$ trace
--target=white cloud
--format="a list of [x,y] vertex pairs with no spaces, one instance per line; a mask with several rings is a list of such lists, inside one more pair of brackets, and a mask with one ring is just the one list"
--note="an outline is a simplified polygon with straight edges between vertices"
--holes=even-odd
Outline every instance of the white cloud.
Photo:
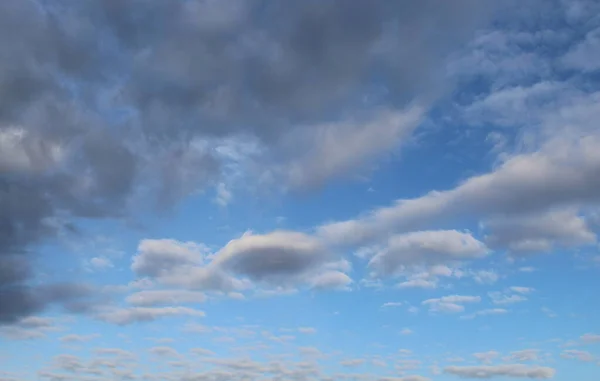
[[369,267],[380,275],[396,275],[405,270],[407,266],[432,265],[467,259],[481,258],[489,252],[484,244],[476,239],[471,234],[452,230],[442,230],[440,231],[421,231],[392,236],[387,242],[387,246],[375,254],[369,261]]
[[216,190],[215,202],[220,206],[222,207],[226,207],[230,202],[233,196],[230,190],[228,190],[225,184],[221,182],[217,185]]
[[470,274],[472,276],[476,283],[483,284],[492,284],[496,282],[499,278],[499,275],[495,272],[491,270],[478,270],[480,271],[475,271]]
[[327,271],[309,279],[309,283],[313,289],[327,290],[325,289],[349,290],[349,285],[353,282],[351,278],[346,274],[342,272],[338,271]]
[[366,360],[362,359],[350,359],[346,360],[342,360],[339,364],[345,367],[356,367],[364,364]]
[[586,351],[572,349],[570,350],[566,350],[561,353],[561,357],[567,359],[573,359],[584,362],[592,362],[596,360],[595,356],[590,353]]
[[[536,152],[515,155],[507,159],[496,169],[489,173],[472,177],[453,189],[445,191],[433,191],[421,197],[396,201],[393,206],[376,209],[357,219],[326,224],[319,227],[318,233],[330,241],[342,244],[362,244],[394,232],[408,231],[440,223],[449,219],[468,215],[488,220],[502,216],[524,216],[544,213],[559,206],[570,206],[574,207],[600,201],[597,191],[600,168],[600,153],[596,148],[600,143],[600,136],[593,135],[583,136],[564,135],[549,140]],[[479,248],[475,253],[481,254],[482,244]]]
[[131,294],[126,298],[126,302],[135,306],[142,306],[146,307],[150,306],[169,305],[177,305],[193,303],[201,303],[205,301],[206,297],[204,293],[196,291],[182,290],[144,290]]
[[202,356],[214,356],[215,354],[214,352],[203,348],[193,348],[189,351],[197,355]]
[[414,331],[408,328],[405,328],[400,331],[401,336],[402,335],[410,335],[414,333]]
[[298,332],[306,334],[313,334],[317,333],[317,330],[315,328],[311,327],[299,327],[298,330]]
[[421,279],[412,279],[399,283],[397,286],[400,288],[416,288],[429,289],[433,289],[437,288],[437,282],[433,280]]
[[510,353],[510,355],[506,357],[505,361],[514,361],[521,362],[530,361],[534,361],[538,360],[540,351],[536,349],[526,349],[524,350],[514,351]]
[[488,295],[491,299],[493,304],[502,305],[518,303],[527,301],[528,299],[524,296],[520,294],[509,294],[501,292],[496,291],[494,292],[489,292]]
[[479,303],[482,299],[478,296],[471,296],[453,295],[452,295],[434,299],[429,299],[422,302],[423,305],[429,306],[430,313],[431,312],[452,313],[456,313],[464,311],[464,307],[463,304],[470,303]]
[[509,291],[515,292],[521,294],[529,294],[535,291],[535,289],[530,287],[517,286],[513,286],[509,288],[511,290]]
[[489,352],[474,353],[473,356],[474,357],[480,362],[486,364],[490,364],[492,363],[494,359],[498,358],[500,355],[500,353],[495,351],[487,351]]
[[166,346],[157,346],[148,349],[148,352],[152,354],[152,355],[164,357],[178,357],[179,353],[174,348]]
[[553,368],[536,366],[532,367],[520,364],[503,364],[505,365],[485,366],[466,366],[462,367],[456,366],[451,366],[444,368],[444,373],[451,374],[463,378],[473,378],[484,379],[496,377],[524,378],[539,379],[548,379],[553,378],[556,372]]
[[303,140],[310,139],[309,149],[306,153],[290,163],[283,168],[287,174],[289,183],[294,187],[310,187],[321,184],[327,179],[346,174],[350,169],[354,169],[374,158],[394,148],[415,129],[422,119],[425,108],[415,105],[400,111],[383,109],[376,112],[366,118],[310,126],[310,130],[315,132],[307,135],[303,129],[298,129],[303,133],[291,136],[288,144],[294,149],[302,145]]
[[206,246],[192,242],[182,242],[170,239],[161,239],[157,240],[151,239],[145,239],[140,242],[138,248],[138,253],[133,259],[131,269],[138,275],[155,277],[169,272],[176,268],[186,266],[197,266],[203,263],[205,259],[205,255],[209,252]]
[[90,261],[91,267],[92,265],[95,269],[102,270],[103,270],[114,267],[114,265],[111,260],[105,257],[93,257]]
[[[231,295],[242,296],[239,291],[258,287],[257,294],[270,295],[293,292],[302,287],[318,289],[331,289],[348,290],[352,280],[346,273],[351,270],[350,263],[333,254],[318,238],[303,233],[288,231],[275,231],[267,234],[254,234],[248,231],[240,237],[230,241],[214,254],[210,254],[204,245],[189,242],[183,243],[171,240],[145,240],[140,243],[139,253],[134,259],[131,269],[139,275],[146,275],[156,279],[160,284],[194,290],[225,292]],[[180,298],[200,298],[199,294],[182,293]],[[157,292],[147,292],[146,295],[157,295]],[[182,299],[181,303],[187,303]]]
[[87,342],[99,337],[101,335],[97,334],[82,335],[74,334],[70,334],[68,335],[62,336],[59,340],[63,343],[82,343]]
[[431,381],[431,379],[423,376],[417,375],[407,375],[409,376],[395,377],[381,377],[377,380],[379,381]]
[[600,335],[598,334],[586,333],[588,334],[585,334],[580,337],[581,341],[588,344],[595,343],[600,343]]
[[490,247],[498,249],[505,249],[512,253],[526,253],[547,252],[558,246],[563,247],[575,247],[590,244],[596,242],[596,236],[591,230],[586,220],[578,214],[576,209],[570,208],[561,210],[556,210],[540,214],[512,217],[496,218],[484,223],[484,227],[491,233],[484,239]]
[[478,311],[477,311],[472,314],[461,316],[462,319],[471,319],[475,318],[479,316],[502,315],[508,313],[508,310],[504,309],[496,308],[492,309],[486,309]]
[[96,317],[101,320],[110,323],[120,325],[125,325],[142,322],[150,322],[163,317],[176,316],[181,316],[204,317],[205,313],[201,311],[185,307],[132,307],[128,308],[119,308],[111,309],[98,313]]
[[387,302],[381,305],[382,308],[390,308],[402,306],[404,304],[401,302]]

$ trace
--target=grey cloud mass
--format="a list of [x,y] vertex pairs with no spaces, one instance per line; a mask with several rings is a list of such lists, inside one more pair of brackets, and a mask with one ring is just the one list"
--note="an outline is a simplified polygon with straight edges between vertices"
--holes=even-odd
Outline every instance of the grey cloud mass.
[[[420,116],[408,105],[427,106],[439,93],[445,58],[485,19],[486,3],[474,0],[409,2],[314,0],[299,2],[258,1],[125,1],[7,0],[0,2],[0,278],[0,323],[9,323],[67,300],[46,295],[32,285],[38,274],[31,266],[37,245],[61,234],[80,233],[74,223],[77,218],[120,219],[132,217],[141,204],[167,208],[195,190],[220,184],[224,163],[216,147],[239,137],[257,142],[258,156],[252,158],[261,173],[293,174],[283,180],[294,186],[317,184],[347,172],[379,152],[395,148],[418,124]],[[333,114],[344,120],[356,120],[355,113],[378,115],[371,110],[373,103],[386,107],[389,123],[341,124],[331,128],[312,128],[328,124]],[[336,143],[356,145],[361,141],[358,157],[337,147]],[[318,167],[304,154],[313,148],[323,159]],[[290,137],[303,135],[302,144],[290,150]],[[376,69],[382,82],[373,84],[369,72]]]
[[452,374],[461,378],[488,379],[498,377],[518,378],[541,379],[549,379],[553,378],[556,372],[553,368],[537,366],[528,366],[520,364],[507,364],[503,365],[477,366],[451,366],[444,368],[444,373]]

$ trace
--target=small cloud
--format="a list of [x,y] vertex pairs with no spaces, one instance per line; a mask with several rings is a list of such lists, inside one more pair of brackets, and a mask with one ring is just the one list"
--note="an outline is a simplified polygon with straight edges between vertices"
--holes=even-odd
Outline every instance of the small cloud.
[[74,334],[71,334],[64,336],[59,339],[62,343],[82,343],[90,341],[100,336],[99,334],[81,335]]
[[405,328],[400,331],[401,336],[402,335],[410,335],[414,333],[414,331],[408,328]]
[[508,310],[504,309],[496,308],[494,309],[486,309],[478,311],[472,314],[468,315],[461,316],[461,319],[473,319],[479,316],[501,315],[508,313]]
[[311,327],[299,327],[298,330],[298,332],[305,334],[313,334],[317,333],[317,330],[315,328]]
[[228,190],[225,184],[221,182],[217,185],[216,190],[215,200],[214,200],[218,205],[222,207],[226,207],[231,201],[232,197],[232,194],[230,190]]
[[533,267],[520,267],[518,270],[521,272],[527,273],[531,273],[536,271],[537,270]]
[[365,360],[363,359],[351,359],[347,360],[344,360],[340,362],[341,365],[345,367],[356,367],[361,365],[364,364]]
[[114,265],[110,259],[100,256],[102,257],[93,257],[89,262],[89,266],[91,271],[96,270],[100,271],[109,269],[114,267]]
[[546,307],[542,307],[541,310],[541,311],[549,317],[552,318],[556,318],[558,316],[555,312],[550,309]]
[[383,308],[391,308],[398,307],[404,305],[400,302],[386,302],[380,307]]

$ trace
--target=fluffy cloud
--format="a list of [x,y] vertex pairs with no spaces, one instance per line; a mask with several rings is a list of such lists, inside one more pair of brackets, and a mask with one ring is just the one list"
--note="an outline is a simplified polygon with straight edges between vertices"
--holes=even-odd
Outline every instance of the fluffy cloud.
[[581,336],[581,338],[580,338],[582,342],[590,344],[593,343],[600,343],[600,335],[596,334],[589,333]]
[[591,362],[595,361],[595,356],[591,354],[592,353],[586,351],[578,350],[570,349],[572,350],[566,350],[561,353],[561,357],[567,359],[573,359],[578,360],[584,362]]
[[464,311],[465,308],[463,304],[470,303],[479,303],[482,299],[478,296],[449,295],[451,296],[445,296],[440,298],[430,299],[423,301],[422,304],[429,307],[430,312],[451,313],[456,313]]
[[[296,287],[308,287],[316,289],[346,289],[352,281],[345,272],[350,270],[348,262],[341,260],[316,237],[297,232],[285,231],[275,231],[267,234],[255,234],[248,232],[236,239],[230,241],[214,254],[204,253],[204,246],[191,243],[182,244],[169,240],[145,240],[140,243],[139,252],[133,261],[131,268],[137,275],[155,277],[160,283],[207,291],[229,292],[249,289],[253,287],[263,287],[267,293],[275,291],[291,292]],[[137,305],[166,302],[170,300],[177,300],[181,303],[200,301],[202,297],[200,292],[184,291],[151,290],[137,293],[130,296],[127,300]]]
[[97,334],[83,335],[74,334],[70,334],[64,336],[59,339],[62,343],[82,343],[87,342],[99,337],[101,335]]
[[141,276],[158,276],[162,273],[167,273],[176,268],[187,266],[196,266],[202,264],[204,260],[204,255],[208,253],[208,249],[201,245],[191,242],[181,242],[169,239],[161,239],[157,240],[145,239],[140,242],[138,246],[138,253],[133,259],[131,269],[137,274]]
[[136,306],[145,306],[170,305],[175,305],[195,303],[203,303],[206,299],[205,294],[201,292],[184,290],[145,290],[129,295],[125,300],[130,304]]
[[492,363],[494,359],[498,358],[501,354],[495,351],[490,351],[488,352],[478,353],[474,353],[473,356],[474,357],[480,362],[486,364],[490,364]]
[[508,294],[500,292],[490,292],[488,294],[493,303],[499,305],[503,305],[524,302],[528,300],[525,296],[517,294]]
[[[600,201],[595,191],[600,171],[600,155],[595,147],[600,143],[600,137],[595,135],[581,136],[567,136],[549,140],[536,152],[515,155],[509,158],[493,171],[486,174],[471,177],[455,188],[447,191],[434,191],[416,199],[399,200],[392,206],[374,210],[361,218],[327,224],[318,229],[320,234],[332,242],[343,243],[363,243],[394,232],[412,230],[463,216],[474,216],[485,218],[510,216],[514,218],[543,213],[560,206],[580,206]],[[592,237],[582,227],[580,220],[574,219],[568,226],[567,237],[579,237],[576,241],[589,241]],[[546,238],[563,234],[551,231],[551,221],[547,226],[530,229]]]
[[369,261],[369,267],[378,274],[385,275],[393,275],[397,274],[409,266],[428,265],[482,257],[488,253],[486,246],[469,234],[453,230],[446,231],[422,231],[403,234],[390,237],[385,248],[376,253]]
[[101,312],[96,315],[97,318],[103,321],[110,323],[125,326],[133,323],[146,322],[150,322],[163,317],[174,316],[181,316],[204,317],[206,313],[191,308],[183,307],[130,307],[128,308],[120,308],[110,309]]
[[524,378],[539,379],[549,379],[554,377],[556,371],[552,368],[546,367],[531,367],[520,364],[504,364],[506,365],[484,366],[466,366],[462,367],[456,366],[451,366],[444,368],[444,373],[451,374],[463,378],[470,378],[487,379],[497,377]]
[[461,316],[462,319],[473,319],[479,316],[501,315],[508,313],[508,310],[499,308],[495,308],[493,309],[486,309],[478,311],[477,311],[472,314]]
[[509,356],[507,356],[506,360],[509,361],[525,362],[526,361],[534,361],[538,360],[540,351],[536,349],[526,349],[524,350],[523,350],[511,352]]
[[59,328],[55,324],[54,320],[47,318],[31,316],[21,319],[9,326],[0,326],[0,336],[12,340],[25,340],[44,338],[50,332],[55,331]]
[[513,253],[527,253],[546,252],[557,246],[568,247],[576,247],[596,242],[596,235],[592,232],[588,223],[583,217],[579,216],[576,209],[566,209],[528,216],[520,217],[497,218],[486,222],[483,227],[491,233],[486,238],[486,242],[490,247],[498,249],[505,249]]

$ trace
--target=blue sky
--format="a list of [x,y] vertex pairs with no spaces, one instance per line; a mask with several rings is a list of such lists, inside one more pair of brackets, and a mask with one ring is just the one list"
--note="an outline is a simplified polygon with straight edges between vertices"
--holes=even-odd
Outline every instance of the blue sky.
[[38,381],[164,380],[177,381],[261,380],[448,381],[464,379],[594,381],[600,376],[600,245],[600,3],[590,0],[408,2],[312,0],[294,2],[218,0],[128,1],[7,0],[0,3],[0,199],[0,381]]

